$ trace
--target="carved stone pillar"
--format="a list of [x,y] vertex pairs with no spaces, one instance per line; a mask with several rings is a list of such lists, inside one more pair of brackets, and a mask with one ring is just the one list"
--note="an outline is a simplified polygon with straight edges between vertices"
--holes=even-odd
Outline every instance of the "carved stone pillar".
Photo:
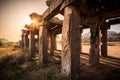
[[80,32],[79,25],[80,19],[79,12],[76,7],[72,6],[69,6],[65,8],[64,13],[64,20],[62,30],[62,60],[61,58],[62,62],[62,66],[60,67],[62,67],[61,71],[64,76],[70,76],[68,77],[72,80],[74,79],[75,80],[79,80],[80,70]]
[[107,57],[107,51],[108,53],[107,48],[107,26],[103,25],[105,26],[101,26],[101,35],[102,33],[101,40],[102,43],[101,48],[101,56],[106,57]]
[[39,59],[40,63],[46,63],[48,60],[48,55],[47,57],[48,54],[47,49],[48,51],[48,47],[47,44],[48,46],[47,39],[47,28],[44,26],[40,26],[39,31]]
[[82,36],[83,30],[84,29],[80,28],[80,53],[82,53]]
[[90,48],[89,59],[89,63],[93,65],[95,65],[99,64],[99,45],[100,43],[99,38],[100,40],[99,36],[100,38],[99,34],[100,28],[98,24],[94,24],[90,26],[90,30],[91,34],[90,39]]
[[37,33],[36,36],[35,42],[36,40],[35,44],[36,50],[37,55],[39,51],[39,30],[35,33]]
[[50,54],[53,55],[54,53],[56,42],[56,35],[52,33],[50,35]]
[[35,56],[35,34],[33,30],[31,30],[30,33],[29,46],[29,48],[30,58],[34,58]]
[[22,32],[21,39],[21,46],[23,50],[24,48],[24,34]]
[[26,33],[28,32],[24,33],[24,49],[27,50],[29,44],[28,33]]

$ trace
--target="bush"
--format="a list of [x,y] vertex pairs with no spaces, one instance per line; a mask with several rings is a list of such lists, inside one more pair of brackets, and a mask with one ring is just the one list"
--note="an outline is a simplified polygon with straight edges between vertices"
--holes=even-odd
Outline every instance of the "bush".
[[0,46],[3,46],[3,44],[0,40]]

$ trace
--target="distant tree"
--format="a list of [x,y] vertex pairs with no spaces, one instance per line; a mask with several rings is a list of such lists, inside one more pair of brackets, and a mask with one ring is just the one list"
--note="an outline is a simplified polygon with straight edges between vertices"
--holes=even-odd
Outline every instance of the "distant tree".
[[1,40],[0,41],[0,46],[4,45],[3,44]]

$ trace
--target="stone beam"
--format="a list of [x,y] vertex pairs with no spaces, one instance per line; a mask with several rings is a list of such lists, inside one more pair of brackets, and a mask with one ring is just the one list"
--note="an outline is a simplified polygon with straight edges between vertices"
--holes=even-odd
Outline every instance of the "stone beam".
[[118,19],[110,20],[109,21],[107,24],[108,25],[120,24],[120,18],[116,18]]
[[46,2],[47,6],[50,6],[52,3],[56,1],[57,0],[47,0]]
[[60,12],[60,7],[63,2],[63,0],[56,0],[56,1],[51,4],[53,5],[50,5],[48,9],[42,14],[43,16],[44,21],[45,20],[49,20],[53,17]]
[[119,10],[116,10],[103,14],[103,16],[106,20],[107,19],[113,18],[120,17],[120,8]]
[[69,76],[70,80],[79,80],[80,70],[80,32],[79,25],[80,19],[79,12],[76,8],[76,7],[73,6],[69,6],[65,8],[64,13],[64,20],[62,30],[62,60],[61,58],[62,62],[62,67],[61,71],[64,76]]
[[81,17],[80,24],[81,25],[89,25],[97,23],[99,23],[98,16],[93,16],[95,17]]

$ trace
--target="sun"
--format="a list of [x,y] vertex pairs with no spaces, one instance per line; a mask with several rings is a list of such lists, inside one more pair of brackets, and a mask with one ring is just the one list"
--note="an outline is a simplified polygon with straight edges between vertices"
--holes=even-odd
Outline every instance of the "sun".
[[30,25],[30,24],[34,22],[30,19],[30,17],[29,17],[27,18],[26,19],[26,24]]
[[37,22],[35,20],[31,20],[33,21],[31,22],[35,24]]

